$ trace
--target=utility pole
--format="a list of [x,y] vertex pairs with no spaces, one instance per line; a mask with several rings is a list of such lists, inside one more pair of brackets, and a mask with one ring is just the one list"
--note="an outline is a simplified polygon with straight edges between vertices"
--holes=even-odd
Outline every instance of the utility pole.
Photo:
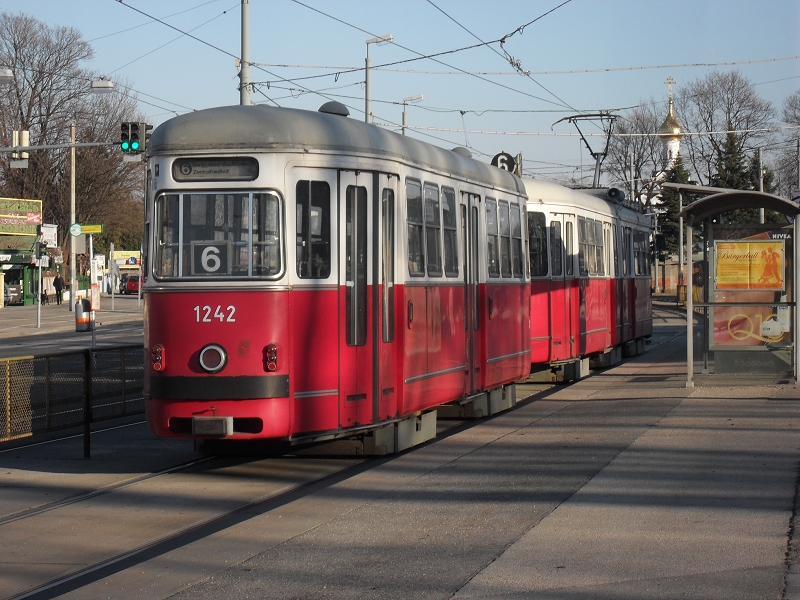
[[[76,223],[76,211],[75,206],[76,202],[75,195],[75,158],[76,126],[73,122],[70,126],[70,137],[71,141],[70,156],[70,224],[71,225]],[[75,237],[70,232],[69,236],[70,246],[70,296],[68,304],[70,312],[73,310],[73,306],[76,300],[77,287],[76,280],[77,275],[75,249]]]
[[250,92],[250,86],[251,82],[250,78],[249,45],[249,0],[241,0],[241,53],[240,76],[240,106],[251,105]]

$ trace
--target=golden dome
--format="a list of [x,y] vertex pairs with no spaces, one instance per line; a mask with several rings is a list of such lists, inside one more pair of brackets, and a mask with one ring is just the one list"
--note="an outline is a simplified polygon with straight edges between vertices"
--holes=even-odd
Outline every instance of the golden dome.
[[657,133],[662,140],[680,139],[683,135],[683,131],[681,126],[674,115],[672,98],[670,96],[669,105],[669,113],[665,120],[658,130]]

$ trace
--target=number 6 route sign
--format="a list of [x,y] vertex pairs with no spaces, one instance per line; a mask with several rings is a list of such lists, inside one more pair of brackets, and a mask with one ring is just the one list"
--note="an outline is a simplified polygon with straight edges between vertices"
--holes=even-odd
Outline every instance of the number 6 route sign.
[[501,152],[494,156],[491,162],[492,165],[504,170],[514,173],[516,164],[514,157],[507,153]]
[[228,248],[227,244],[209,244],[197,243],[193,245],[193,274],[206,275],[227,275],[229,270],[228,267]]

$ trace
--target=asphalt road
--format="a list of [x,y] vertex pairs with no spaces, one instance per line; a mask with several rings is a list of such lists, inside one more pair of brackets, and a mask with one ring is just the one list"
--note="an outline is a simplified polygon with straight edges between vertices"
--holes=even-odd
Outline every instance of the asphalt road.
[[[9,358],[84,349],[92,346],[92,332],[75,332],[75,314],[65,302],[60,305],[53,303],[45,306],[6,306],[0,309],[0,358]],[[96,313],[95,343],[100,347],[143,343],[143,313],[142,302],[135,296],[116,296],[113,300],[113,311],[111,296],[101,297],[101,310]]]

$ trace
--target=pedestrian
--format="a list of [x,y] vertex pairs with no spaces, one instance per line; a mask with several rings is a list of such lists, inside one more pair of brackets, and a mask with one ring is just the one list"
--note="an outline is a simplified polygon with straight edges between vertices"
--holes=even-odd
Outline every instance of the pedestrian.
[[53,281],[53,286],[56,293],[56,297],[57,305],[60,305],[62,301],[62,294],[64,287],[64,281],[59,272],[57,272],[55,277]]

